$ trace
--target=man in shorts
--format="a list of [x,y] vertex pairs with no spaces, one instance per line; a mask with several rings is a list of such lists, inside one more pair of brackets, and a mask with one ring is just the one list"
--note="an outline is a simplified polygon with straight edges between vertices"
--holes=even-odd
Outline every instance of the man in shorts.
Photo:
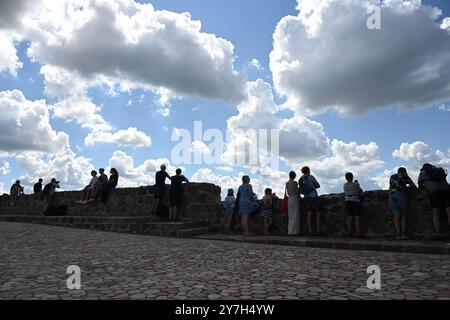
[[[360,186],[358,182],[353,180],[354,178],[353,174],[349,172],[345,176],[347,181],[343,187],[345,194],[345,206],[347,214],[347,230],[348,236],[361,237],[360,225],[361,205],[360,195],[361,195],[363,191]],[[352,227],[354,221],[356,234],[352,234]]]
[[407,190],[410,188],[417,188],[408,175],[406,168],[402,167],[398,169],[397,174],[392,175],[390,179],[389,198],[389,203],[392,213],[394,216],[394,225],[396,233],[396,240],[407,240],[406,231],[406,227],[408,208],[408,195]]
[[99,181],[99,177],[97,176],[97,172],[94,170],[92,170],[91,173],[92,178],[90,182],[82,191],[82,195],[81,200],[78,201],[78,203],[85,204],[90,201],[94,201],[98,192]]
[[446,173],[444,169],[434,167],[430,164],[424,164],[422,169],[421,169],[418,181],[419,188],[426,191],[428,196],[432,211],[433,217],[433,223],[435,234],[433,237],[434,240],[441,240],[440,229],[440,216],[441,210],[445,210],[447,214],[449,226],[450,226],[450,185],[446,179]]
[[[298,183],[299,187],[300,194],[304,195],[305,206],[307,213],[307,219],[308,235],[313,235],[322,236],[325,234],[321,232],[321,217],[319,195],[318,197],[317,189],[320,188],[320,185],[314,176],[310,172],[310,167],[304,167],[300,170],[303,174]],[[312,215],[314,211],[316,215],[316,228],[317,232],[314,234],[312,230]]]

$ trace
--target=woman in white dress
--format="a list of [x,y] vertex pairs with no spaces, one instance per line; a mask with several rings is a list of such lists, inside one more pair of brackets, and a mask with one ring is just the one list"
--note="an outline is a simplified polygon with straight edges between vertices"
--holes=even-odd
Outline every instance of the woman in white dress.
[[288,236],[296,236],[300,234],[300,200],[298,186],[297,182],[295,181],[296,177],[296,173],[292,171],[289,175],[290,180],[286,184],[286,193],[288,197]]

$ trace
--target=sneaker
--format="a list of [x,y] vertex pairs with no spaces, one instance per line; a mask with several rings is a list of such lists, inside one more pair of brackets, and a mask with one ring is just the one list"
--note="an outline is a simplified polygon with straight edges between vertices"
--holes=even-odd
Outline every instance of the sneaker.
[[399,235],[397,235],[395,239],[397,240],[401,240],[401,236]]
[[408,236],[407,238],[406,234],[402,234],[401,236],[401,240],[408,240]]
[[436,240],[437,241],[442,240],[442,237],[438,235],[433,235],[432,238],[432,240]]
[[76,203],[80,204],[84,204],[85,202],[82,200],[78,200],[80,201],[76,201]]

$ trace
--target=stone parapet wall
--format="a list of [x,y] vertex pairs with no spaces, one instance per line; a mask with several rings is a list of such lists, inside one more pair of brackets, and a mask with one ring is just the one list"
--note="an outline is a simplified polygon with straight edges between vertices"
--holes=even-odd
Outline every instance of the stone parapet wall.
[[[153,195],[154,187],[140,187],[113,190],[106,204],[92,204],[82,205],[75,203],[80,197],[80,192],[59,192],[56,196],[56,204],[68,205],[68,216],[81,217],[134,217],[138,220],[149,215],[154,200]],[[221,188],[211,184],[197,183],[186,184],[180,209],[180,219],[188,221],[197,222],[201,221],[209,225],[223,224],[225,219],[220,196]],[[363,232],[369,237],[384,237],[393,234],[392,216],[389,209],[387,191],[367,191],[365,195],[361,219]],[[410,191],[410,210],[408,216],[408,235],[417,238],[428,238],[432,233],[432,224],[431,213],[424,194],[418,191]],[[320,196],[323,216],[322,221],[323,231],[331,235],[341,235],[345,229],[345,211],[343,194],[333,194]],[[42,214],[44,205],[38,196],[30,195],[22,196],[16,199],[4,195],[0,197],[0,215],[19,216],[34,216]],[[280,210],[281,199],[275,202],[274,222],[272,232],[278,235],[287,235],[288,213]],[[260,232],[262,228],[262,220],[258,213],[250,218],[252,232]],[[301,222],[302,232],[306,232],[306,214],[304,209],[303,200],[301,200]],[[442,233],[449,235],[446,218],[442,213]],[[240,232],[240,220],[235,216],[233,226],[234,232]],[[164,203],[168,204],[167,196]],[[166,194],[168,196],[169,185]]]

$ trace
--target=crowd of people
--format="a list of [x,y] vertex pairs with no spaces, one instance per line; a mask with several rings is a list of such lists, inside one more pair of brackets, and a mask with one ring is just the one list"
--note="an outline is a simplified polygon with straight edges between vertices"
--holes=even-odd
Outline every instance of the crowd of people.
[[[406,168],[401,167],[389,180],[389,205],[393,218],[396,240],[407,240],[406,228],[409,209],[408,189],[418,189],[425,192],[431,206],[434,231],[433,239],[440,240],[440,214],[443,209],[446,213],[450,227],[450,185],[447,181],[447,173],[445,169],[436,167],[430,164],[425,164],[420,172],[417,186],[409,176]],[[325,236],[321,223],[321,208],[319,195],[317,190],[321,188],[320,184],[312,174],[310,168],[305,166],[301,170],[302,175],[297,182],[297,174],[293,171],[289,173],[289,180],[286,182],[282,206],[288,215],[288,235],[294,237],[301,234],[300,217],[300,199],[302,199],[306,216],[306,236]],[[225,233],[231,233],[232,217],[237,214],[240,218],[244,235],[252,235],[249,225],[249,219],[251,215],[259,212],[263,222],[262,234],[270,234],[270,230],[273,223],[273,216],[275,201],[275,196],[270,188],[265,189],[264,196],[260,203],[250,183],[250,176],[242,176],[242,184],[239,188],[236,197],[233,189],[229,189],[227,196],[223,202],[223,206],[227,216],[225,226]],[[165,165],[161,165],[160,169],[155,176],[154,200],[151,215],[165,216],[161,212],[166,192],[166,180],[170,181],[168,217],[169,221],[177,221],[179,209],[183,192],[183,183],[189,183],[188,179],[183,175],[181,169],[177,169],[175,175],[170,176]],[[363,237],[360,218],[363,210],[364,193],[358,181],[354,179],[353,173],[347,172],[345,176],[345,182],[342,187],[345,194],[346,226],[347,237]],[[81,191],[81,198],[77,203],[84,204],[100,199],[102,203],[106,202],[110,191],[118,186],[119,174],[115,168],[111,168],[109,179],[102,167],[99,172],[92,170],[90,183]],[[53,205],[56,189],[60,187],[60,182],[53,178],[44,188],[42,178],[33,187],[34,194],[41,194],[46,203],[47,209]],[[18,179],[11,187],[10,193],[14,198],[24,194],[24,189]]]
[[[404,240],[408,239],[406,232],[409,198],[408,188],[419,189],[426,193],[432,211],[434,232],[433,239],[437,240],[441,239],[440,230],[440,216],[442,209],[447,213],[449,227],[450,225],[450,185],[447,181],[447,173],[445,169],[436,167],[430,164],[425,164],[421,170],[418,181],[418,188],[414,183],[404,167],[399,168],[397,173],[390,177],[389,186],[389,206],[394,219],[395,236],[397,240]],[[296,181],[297,174],[293,171],[289,173],[289,179],[285,186],[285,196],[282,202],[282,208],[288,212],[288,235],[292,237],[301,235],[300,218],[300,199],[303,199],[306,216],[307,231],[306,236],[325,236],[321,224],[321,209],[320,200],[317,190],[321,187],[316,178],[312,175],[309,166],[301,169],[302,176]],[[249,216],[259,212],[263,222],[262,234],[270,234],[270,228],[273,222],[274,202],[275,198],[270,188],[266,188],[264,197],[260,203],[253,192],[249,176],[244,176],[235,198],[233,189],[229,189],[223,204],[226,214],[225,233],[230,233],[233,215],[240,215],[243,235],[253,235],[249,229]],[[360,218],[363,211],[364,194],[358,180],[354,180],[353,174],[349,171],[345,176],[345,182],[343,186],[346,217],[346,236],[359,238],[363,237]]]

